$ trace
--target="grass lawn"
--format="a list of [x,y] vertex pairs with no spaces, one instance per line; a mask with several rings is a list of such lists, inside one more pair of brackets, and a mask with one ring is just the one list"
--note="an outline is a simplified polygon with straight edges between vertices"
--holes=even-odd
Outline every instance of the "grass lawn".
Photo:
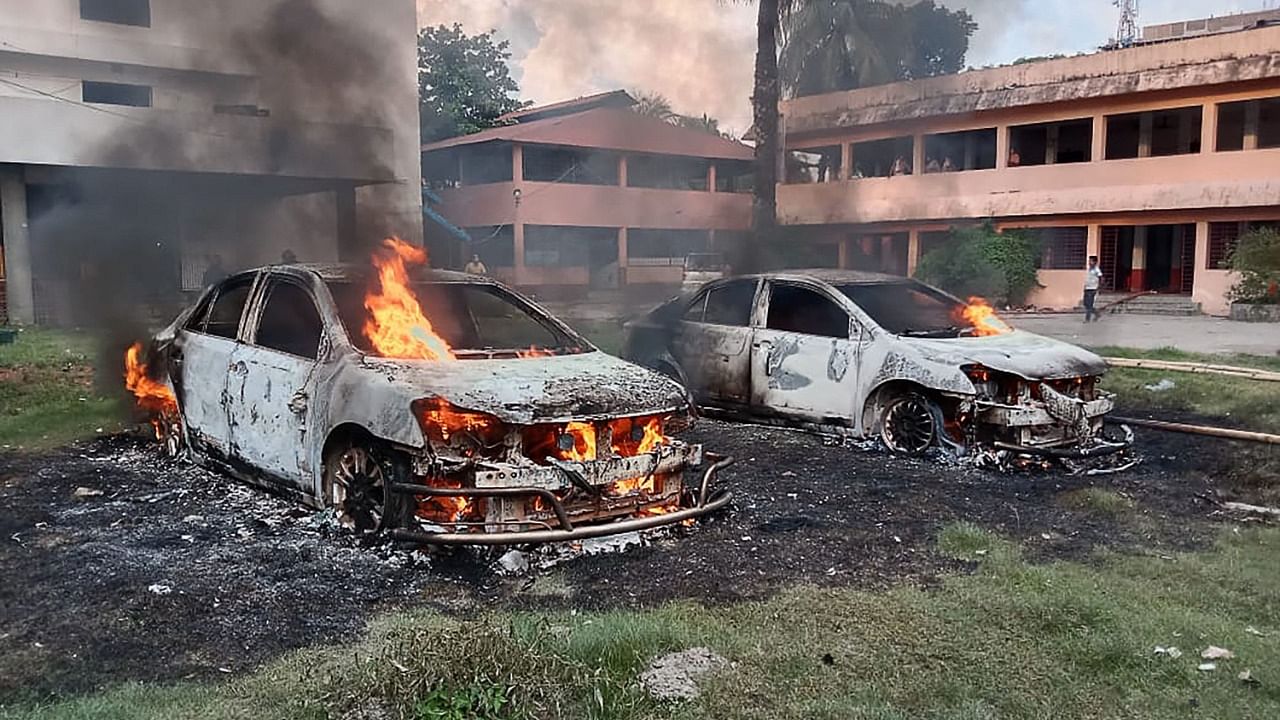
[[95,390],[93,362],[96,350],[95,339],[87,333],[29,329],[21,332],[12,345],[0,345],[0,449],[11,448],[38,449],[52,447],[95,434],[101,427],[106,433],[120,429],[124,415],[118,397],[103,397]]
[[[219,685],[123,686],[53,705],[0,710],[4,719],[317,717],[506,718],[980,719],[991,718],[1280,718],[1280,573],[1275,572],[1280,533],[1276,528],[1224,533],[1217,547],[1203,553],[1172,556],[1102,554],[1085,563],[1029,564],[1018,545],[968,524],[944,528],[937,539],[940,551],[976,564],[975,574],[947,578],[937,589],[902,588],[883,593],[797,588],[769,601],[710,608],[686,602],[638,612],[496,614],[472,620],[451,619],[427,610],[383,617],[359,645],[301,651],[243,678]],[[702,681],[703,697],[681,705],[649,700],[635,680],[650,656],[696,646],[707,646],[734,663]],[[1212,644],[1236,653],[1213,671],[1197,671],[1201,651]],[[1156,646],[1180,648],[1178,659],[1153,653]],[[1254,686],[1237,678],[1246,669],[1261,683]]]
[[[1163,410],[1226,418],[1228,423],[1252,430],[1280,433],[1280,383],[1259,381],[1218,375],[1129,368],[1114,368],[1109,371],[1104,382],[1105,387],[1119,396],[1121,412],[1127,412],[1132,408],[1156,412]],[[1123,348],[1105,347],[1094,350],[1105,356],[1191,362],[1206,362],[1280,371],[1280,358],[1248,355],[1203,355],[1168,349],[1145,351]],[[1169,390],[1150,389],[1167,378],[1176,386]]]

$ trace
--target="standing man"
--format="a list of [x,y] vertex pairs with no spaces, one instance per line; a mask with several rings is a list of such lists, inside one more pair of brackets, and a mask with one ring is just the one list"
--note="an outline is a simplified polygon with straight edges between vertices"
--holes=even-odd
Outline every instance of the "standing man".
[[1090,256],[1088,260],[1088,267],[1085,280],[1083,301],[1085,312],[1085,323],[1100,319],[1100,314],[1095,309],[1095,303],[1103,275],[1100,269],[1097,256]]
[[487,269],[478,254],[474,254],[470,262],[466,263],[464,270],[467,274],[478,275],[487,275]]

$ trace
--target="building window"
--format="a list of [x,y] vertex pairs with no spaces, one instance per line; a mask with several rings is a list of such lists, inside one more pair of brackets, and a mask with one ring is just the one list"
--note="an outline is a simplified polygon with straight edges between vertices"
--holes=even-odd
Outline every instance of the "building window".
[[788,184],[808,184],[832,182],[840,179],[842,156],[841,147],[837,145],[818,148],[808,148],[788,152],[785,159],[786,175],[783,181]]
[[514,267],[514,228],[510,225],[469,227],[465,231],[472,239],[472,243],[462,247],[462,263],[470,261],[472,255],[479,255],[486,268],[507,268]]
[[853,160],[852,178],[881,177],[888,177],[896,175],[910,175],[913,171],[912,164],[914,149],[914,137],[900,137],[874,141],[855,143],[852,148]]
[[1028,230],[1039,239],[1042,251],[1040,268],[1044,269],[1057,270],[1080,270],[1085,268],[1087,263],[1087,227],[1055,227],[1032,229]]
[[1111,116],[1107,116],[1106,159],[1129,159],[1143,157],[1156,157],[1200,153],[1203,107],[1191,107]]
[[1219,121],[1215,148],[1219,151],[1240,151],[1248,147],[1263,149],[1280,147],[1280,98],[1235,102],[1218,105]]
[[1092,157],[1093,120],[1083,119],[1010,127],[1009,167],[1090,162]]
[[117,83],[84,81],[82,89],[82,100],[87,103],[106,104],[139,107],[151,107],[153,100],[152,88],[147,86]]
[[526,146],[523,151],[524,164],[523,168],[524,180],[532,182],[541,182],[615,186],[619,184],[619,157],[616,153],[569,148]]
[[741,193],[752,193],[754,186],[754,167],[750,161],[726,161],[716,162],[716,192]]
[[706,159],[674,156],[642,155],[633,155],[628,158],[628,186],[641,188],[708,191],[710,161]]
[[996,148],[997,132],[995,128],[925,136],[926,173],[989,169],[996,168]]
[[608,228],[527,225],[525,229],[524,260],[526,265],[532,267],[592,267],[593,248],[606,249],[609,245],[616,256],[618,229]]
[[142,27],[151,27],[151,21],[150,0],[80,0],[80,15],[82,19],[87,20]]
[[682,265],[685,258],[692,254],[708,252],[709,232],[704,230],[672,230],[634,229],[628,230],[627,252],[630,265]]

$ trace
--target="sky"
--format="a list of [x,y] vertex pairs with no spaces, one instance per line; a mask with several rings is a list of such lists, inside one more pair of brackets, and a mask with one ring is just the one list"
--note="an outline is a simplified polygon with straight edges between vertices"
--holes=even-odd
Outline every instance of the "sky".
[[[679,113],[717,117],[723,127],[740,133],[749,127],[754,48],[754,4],[729,0],[417,0],[420,25],[461,23],[470,34],[494,29],[511,44],[513,75],[520,85],[522,98],[543,104],[614,89],[662,93]],[[940,5],[967,9],[979,24],[967,61],[971,67],[1007,63],[1020,57],[1093,51],[1115,34],[1120,13],[1111,0],[940,0]],[[1280,6],[1279,0],[1141,0],[1140,26]]]

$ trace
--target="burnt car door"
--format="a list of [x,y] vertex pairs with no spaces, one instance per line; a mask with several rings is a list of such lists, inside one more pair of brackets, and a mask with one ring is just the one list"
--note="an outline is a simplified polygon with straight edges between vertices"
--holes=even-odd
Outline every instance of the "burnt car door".
[[728,281],[707,288],[688,306],[677,326],[673,346],[673,353],[686,376],[690,390],[699,401],[712,404],[745,405],[749,399],[751,378],[750,367],[751,317],[760,281],[754,278]]
[[267,276],[256,294],[257,301],[247,320],[247,341],[235,351],[228,381],[230,426],[233,451],[237,458],[254,468],[308,494],[314,491],[307,445],[308,423],[314,390],[314,380],[319,360],[329,349],[323,318],[313,292],[307,284],[295,277],[278,273]]
[[814,422],[830,419],[851,420],[854,414],[859,327],[839,301],[815,286],[773,280],[769,282],[764,327],[755,328],[751,356],[751,402],[757,412],[782,415]]
[[257,278],[256,272],[233,277],[224,281],[210,292],[188,320],[170,354],[170,364],[173,369],[188,439],[198,450],[218,455],[228,454],[230,442],[226,397],[228,373],[239,339],[245,312]]

